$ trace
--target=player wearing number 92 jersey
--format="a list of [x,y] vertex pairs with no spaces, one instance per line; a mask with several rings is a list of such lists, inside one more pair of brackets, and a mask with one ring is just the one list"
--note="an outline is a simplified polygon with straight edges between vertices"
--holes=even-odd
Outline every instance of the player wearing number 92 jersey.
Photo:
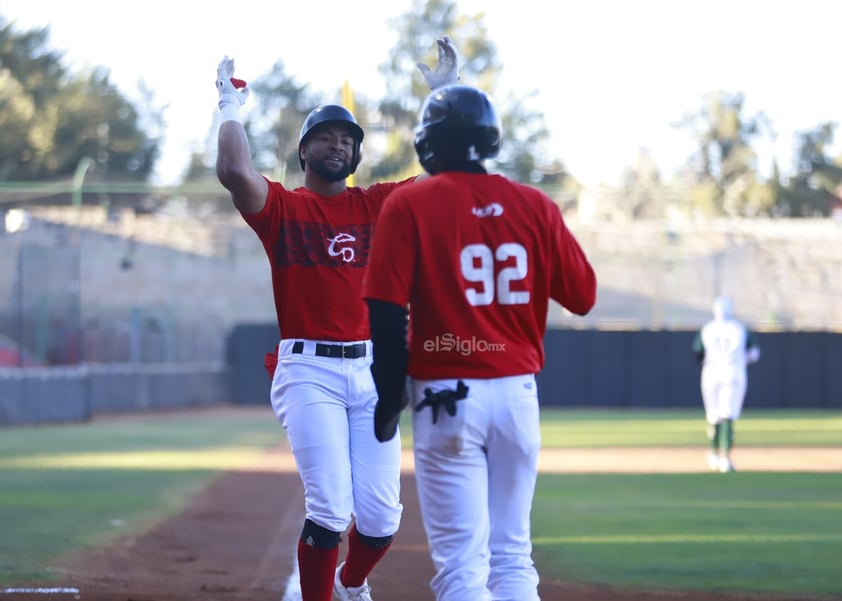
[[[374,417],[375,436],[382,442],[393,438],[401,409],[411,400],[415,470],[421,512],[436,573],[430,584],[437,601],[508,599],[537,601],[538,575],[531,558],[530,512],[536,479],[540,434],[539,406],[535,376],[544,366],[543,339],[550,298],[576,314],[587,314],[596,302],[596,276],[585,254],[567,226],[557,205],[539,190],[487,172],[480,161],[499,152],[500,122],[487,96],[475,88],[455,84],[434,91],[425,102],[415,140],[419,161],[432,178],[394,190],[384,202],[375,230],[363,287],[369,310],[374,355],[372,371],[378,396]],[[412,378],[411,395],[404,395],[407,372]]]
[[567,228],[557,205],[539,190],[516,183],[500,175],[459,172],[448,172],[393,192],[386,201],[376,228],[364,286],[364,296],[410,307],[410,336],[408,375],[420,379],[456,377],[488,378],[540,372],[544,363],[543,339],[550,297],[575,314],[584,315],[595,305],[595,274],[578,242]]
[[541,191],[493,174],[449,171],[393,192],[385,202],[375,233],[364,285],[364,297],[410,307],[409,375],[417,379],[460,377],[487,378],[540,372],[544,363],[543,339],[550,297],[575,314],[585,315],[595,304],[596,281],[594,272],[577,240],[566,226],[558,206]]

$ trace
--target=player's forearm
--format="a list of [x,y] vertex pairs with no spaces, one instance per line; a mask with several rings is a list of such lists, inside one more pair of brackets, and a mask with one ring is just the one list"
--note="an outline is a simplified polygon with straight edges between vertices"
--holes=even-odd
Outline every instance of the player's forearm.
[[577,315],[583,316],[590,312],[596,302],[597,283],[595,273],[591,265],[583,254],[572,253],[567,255],[566,259],[563,264],[562,291],[560,295],[553,297],[568,310]]
[[394,398],[402,394],[406,376],[406,369],[408,360],[407,337],[408,322],[406,309],[393,303],[371,299],[367,299],[369,310],[371,337],[374,349],[373,370],[378,391],[383,397]]
[[219,64],[215,84],[219,92],[218,106],[221,124],[218,133],[218,153],[216,167],[217,176],[221,184],[230,192],[235,206],[241,211],[247,213],[257,213],[264,207],[268,191],[268,185],[264,178],[254,170],[248,141],[243,125],[242,107],[248,98],[250,91],[246,81],[234,77],[234,60],[226,55]]
[[253,170],[249,145],[243,126],[235,121],[226,121],[220,125],[218,136],[218,153],[216,167],[218,177],[221,183],[228,188],[233,183],[248,176]]
[[250,148],[242,125],[235,121],[226,121],[220,126],[218,137],[218,153],[216,167],[217,176],[220,182],[231,194],[232,200],[236,208],[243,213],[253,214],[261,211],[265,205],[268,191],[268,184],[263,176],[254,170],[251,158]]

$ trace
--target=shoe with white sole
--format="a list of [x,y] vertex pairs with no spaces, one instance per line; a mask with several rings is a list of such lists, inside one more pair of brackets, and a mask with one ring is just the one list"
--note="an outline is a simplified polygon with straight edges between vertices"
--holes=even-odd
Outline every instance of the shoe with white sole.
[[723,473],[730,472],[734,472],[735,470],[734,466],[730,459],[726,457],[721,457],[719,465],[719,471]]
[[707,461],[710,469],[713,471],[719,471],[720,467],[720,460],[718,455],[714,453],[709,453],[707,457]]
[[344,561],[336,569],[334,581],[334,595],[341,601],[372,601],[369,586],[366,579],[360,587],[345,587],[341,581],[340,575],[344,566]]

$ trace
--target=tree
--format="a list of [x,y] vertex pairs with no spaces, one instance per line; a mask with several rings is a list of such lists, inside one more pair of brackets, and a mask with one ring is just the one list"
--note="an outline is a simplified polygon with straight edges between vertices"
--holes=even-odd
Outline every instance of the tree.
[[[378,111],[387,132],[387,153],[371,170],[376,178],[393,178],[412,175],[420,170],[413,148],[413,130],[422,104],[429,91],[415,66],[419,59],[433,66],[437,58],[436,39],[444,34],[450,35],[456,42],[463,60],[462,81],[480,88],[494,96],[502,67],[494,43],[488,38],[484,13],[468,16],[458,13],[456,3],[450,0],[414,0],[411,7],[403,14],[390,22],[399,39],[390,53],[391,58],[378,68],[386,79],[386,96],[379,104]],[[522,97],[510,96],[495,101],[503,123],[504,141],[500,157],[494,163],[497,170],[522,181],[540,182],[542,169],[550,166],[557,167],[558,159],[550,158],[545,165],[538,165],[534,152],[549,136],[542,114],[527,109],[533,90]]]
[[42,181],[70,178],[83,158],[95,160],[94,177],[102,181],[145,181],[151,173],[158,157],[162,115],[148,90],[141,90],[142,104],[139,108],[124,97],[110,81],[110,73],[102,67],[80,74],[69,73],[62,63],[63,55],[48,48],[49,28],[41,28],[19,33],[0,15],[0,149],[0,181]]
[[771,134],[771,123],[762,112],[752,116],[743,115],[744,96],[739,93],[733,94],[722,91],[717,91],[704,96],[702,108],[698,112],[685,116],[678,126],[691,132],[698,142],[699,151],[691,161],[697,186],[707,191],[699,196],[706,199],[707,210],[716,214],[747,215],[753,212],[764,212],[770,209],[765,188],[757,179],[757,155],[751,145],[752,141],[759,136]]
[[803,217],[828,216],[838,199],[836,194],[842,184],[842,159],[832,160],[826,153],[832,145],[837,124],[833,122],[820,123],[816,128],[797,134],[797,148],[794,159],[795,174],[789,179],[788,185],[780,188],[776,206],[776,213],[783,216]]
[[636,219],[650,217],[662,217],[666,214],[665,192],[660,173],[650,152],[646,148],[641,148],[638,153],[637,164],[626,169],[623,174],[623,185],[622,206],[618,208],[630,219]]
[[254,164],[257,169],[272,173],[291,188],[303,185],[303,173],[300,166],[298,148],[301,126],[311,110],[324,102],[321,95],[310,92],[307,84],[300,84],[291,76],[287,74],[283,60],[277,60],[269,73],[255,81],[253,88],[257,99],[256,110],[245,123],[246,130],[252,144]]
[[[496,47],[488,40],[483,14],[469,17],[458,14],[455,3],[448,0],[415,0],[410,10],[392,22],[400,40],[390,53],[390,59],[378,68],[386,80],[386,96],[378,100],[359,95],[354,98],[354,114],[366,133],[362,161],[355,175],[358,184],[366,185],[375,181],[404,179],[420,172],[413,144],[413,132],[423,100],[429,92],[415,64],[420,60],[434,66],[437,60],[436,39],[446,32],[456,40],[463,58],[462,79],[490,92],[494,90],[501,68],[496,56]],[[256,79],[251,85],[256,106],[245,121],[256,169],[271,173],[289,188],[303,183],[298,154],[298,139],[301,125],[312,108],[325,102],[325,95],[313,92],[286,73],[283,61],[277,61],[269,73]],[[551,157],[539,165],[533,153],[548,136],[542,114],[527,109],[531,93],[523,97],[510,96],[497,102],[504,128],[504,146],[496,165],[500,171],[522,180],[530,180],[540,185],[546,180],[550,189],[561,189],[567,174],[560,160]],[[191,178],[201,179],[195,157],[191,169]]]

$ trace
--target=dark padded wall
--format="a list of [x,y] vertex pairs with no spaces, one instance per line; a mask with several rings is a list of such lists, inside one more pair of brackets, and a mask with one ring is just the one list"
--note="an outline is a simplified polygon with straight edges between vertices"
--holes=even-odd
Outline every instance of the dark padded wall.
[[272,324],[239,324],[232,329],[227,342],[227,358],[231,373],[232,401],[237,404],[269,404],[271,381],[264,367],[264,355],[274,350],[279,338],[277,325]]
[[[548,406],[591,407],[700,407],[699,368],[691,349],[696,331],[599,330],[551,329],[545,335],[545,367],[538,375],[541,403]],[[842,409],[842,334],[827,332],[780,332],[754,334],[762,352],[760,362],[750,366],[746,406],[769,408],[825,408]],[[263,366],[264,354],[274,349],[278,339],[277,326],[270,324],[243,324],[234,328],[228,340],[228,358],[234,403],[261,404],[269,402],[270,381]]]
[[[696,407],[702,405],[699,384],[700,370],[691,349],[696,331],[609,331],[552,329],[547,331],[545,338],[546,364],[538,378],[542,404],[550,406],[614,407]],[[761,361],[750,366],[746,406],[770,408],[842,408],[842,334],[826,332],[781,332],[754,334],[761,351]]]

